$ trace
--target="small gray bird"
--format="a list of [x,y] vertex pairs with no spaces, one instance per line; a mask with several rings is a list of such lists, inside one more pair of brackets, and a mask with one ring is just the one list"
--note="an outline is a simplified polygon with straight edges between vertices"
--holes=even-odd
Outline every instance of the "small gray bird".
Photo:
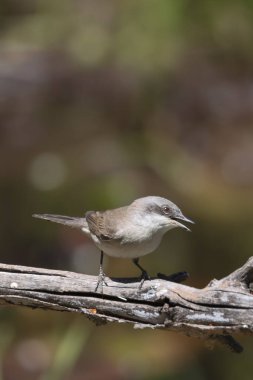
[[147,272],[143,269],[139,263],[139,258],[154,251],[159,245],[164,234],[168,231],[176,227],[180,227],[190,231],[181,221],[192,223],[194,222],[184,216],[179,208],[172,202],[164,198],[156,196],[147,196],[136,200],[128,206],[104,211],[90,211],[86,212],[85,217],[72,217],[48,214],[34,214],[33,217],[39,218],[58,223],[75,228],[81,229],[84,233],[90,236],[95,244],[101,250],[100,264],[100,268],[96,290],[98,289],[99,285],[104,283],[105,275],[103,269],[103,257],[104,253],[110,256],[115,257],[132,259],[133,263],[141,270],[142,276],[142,284],[145,279],[149,279]]

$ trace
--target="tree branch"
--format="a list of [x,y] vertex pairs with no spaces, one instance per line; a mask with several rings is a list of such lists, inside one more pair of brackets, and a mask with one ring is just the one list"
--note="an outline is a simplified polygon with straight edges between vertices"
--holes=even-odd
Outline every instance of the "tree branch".
[[[97,277],[65,271],[59,271],[28,267],[0,264],[0,306],[7,305],[25,306],[29,307],[81,313],[93,320],[98,324],[109,322],[117,322],[132,323],[137,328],[157,328],[180,332],[190,336],[194,336],[206,339],[209,343],[218,342],[226,345],[235,352],[241,352],[242,348],[231,335],[239,333],[253,334],[253,299],[251,287],[253,279],[253,257],[251,257],[245,265],[221,280],[213,280],[203,289],[198,289],[170,281],[165,277],[153,279],[144,283],[143,287],[139,290],[139,282],[135,279],[106,279],[107,284],[103,289],[103,293],[95,291]],[[187,275],[183,272],[173,279],[184,279]]]

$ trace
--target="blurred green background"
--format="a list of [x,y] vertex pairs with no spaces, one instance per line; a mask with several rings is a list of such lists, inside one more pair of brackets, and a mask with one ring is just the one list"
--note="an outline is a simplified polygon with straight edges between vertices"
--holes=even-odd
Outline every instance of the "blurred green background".
[[[167,234],[157,252],[142,259],[141,263],[154,275],[160,271],[168,273],[183,270],[190,271],[189,285],[203,288],[211,279],[223,277],[240,266],[252,255],[253,239],[253,130],[253,2],[248,0],[235,1],[187,0],[60,0],[0,0],[0,220],[1,262],[76,271],[92,274],[98,274],[99,254],[88,239],[80,232],[30,218],[32,213],[56,213],[77,216],[88,210],[122,206],[140,196],[155,195],[165,196],[180,206],[186,215],[196,221],[191,234],[176,229]],[[81,380],[123,380],[127,379],[166,380],[252,379],[252,339],[241,338],[246,352],[237,356],[220,348],[210,351],[205,348],[203,342],[163,331],[135,330],[130,326],[114,325],[98,328],[81,316],[10,307],[0,309],[0,380]],[[133,276],[138,273],[131,262],[109,258],[106,262],[106,274],[114,276]]]

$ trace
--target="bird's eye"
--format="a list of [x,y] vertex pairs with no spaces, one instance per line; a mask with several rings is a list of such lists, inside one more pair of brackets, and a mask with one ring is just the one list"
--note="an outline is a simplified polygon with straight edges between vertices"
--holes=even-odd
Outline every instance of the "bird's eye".
[[164,214],[168,215],[171,211],[169,207],[167,206],[163,206],[162,209]]

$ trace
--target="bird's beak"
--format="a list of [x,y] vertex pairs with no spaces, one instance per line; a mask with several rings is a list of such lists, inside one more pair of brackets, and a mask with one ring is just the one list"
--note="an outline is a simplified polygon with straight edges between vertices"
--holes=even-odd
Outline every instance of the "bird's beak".
[[190,219],[186,217],[182,214],[183,215],[180,215],[171,219],[175,220],[174,221],[176,226],[179,227],[186,229],[187,231],[191,231],[190,229],[180,222],[180,221],[184,221],[189,223],[194,224],[194,223],[195,222]]

